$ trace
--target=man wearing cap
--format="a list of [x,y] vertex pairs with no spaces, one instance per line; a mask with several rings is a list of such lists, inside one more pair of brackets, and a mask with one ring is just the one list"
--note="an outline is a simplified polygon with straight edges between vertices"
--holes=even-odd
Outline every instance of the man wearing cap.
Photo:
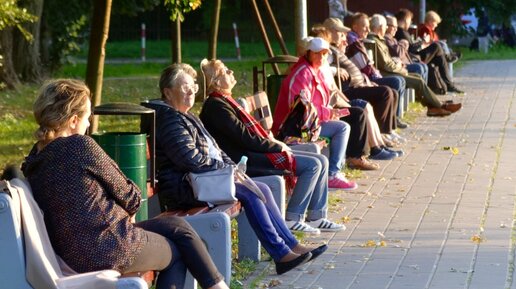
[[[378,85],[370,81],[366,75],[362,74],[356,65],[348,59],[344,52],[347,45],[346,35],[351,29],[344,26],[340,20],[336,18],[329,18],[324,21],[323,25],[331,34],[331,44],[330,49],[333,53],[329,59],[330,65],[349,76],[346,80],[341,78],[342,90],[350,99],[354,99],[358,98],[366,100],[373,106],[377,121],[380,125],[380,130],[382,134],[391,135],[398,124],[402,129],[408,126],[395,116],[398,105],[398,93],[393,89],[384,85]],[[396,137],[393,134],[392,139],[400,138],[398,142],[403,142],[400,136]],[[387,104],[391,108],[386,108]]]
[[280,126],[290,110],[290,106],[300,94],[304,93],[316,107],[321,128],[320,136],[326,137],[330,139],[329,150],[328,187],[336,189],[349,189],[357,185],[353,182],[347,180],[344,175],[340,172],[344,164],[350,131],[350,125],[340,120],[343,111],[340,109],[334,109],[330,104],[330,90],[325,81],[323,71],[319,69],[327,62],[327,57],[330,52],[329,47],[329,43],[323,39],[318,37],[311,37],[304,39],[306,51],[305,55],[300,57],[297,63],[292,66],[290,74],[283,80],[274,113],[272,131],[276,135]]
[[399,96],[399,99],[404,99],[405,95],[406,85],[405,81],[402,77],[396,76],[383,76],[374,65],[374,61],[370,59],[363,41],[369,41],[366,39],[369,32],[369,26],[368,17],[365,13],[357,12],[351,17],[352,23],[351,31],[347,35],[347,42],[346,55],[360,70],[364,74],[372,80],[376,84],[388,86],[396,90]]
[[396,63],[389,54],[389,50],[385,42],[384,36],[386,32],[387,26],[385,17],[379,14],[374,14],[371,19],[371,32],[368,37],[376,43],[378,50],[377,66],[385,75],[397,75],[401,76],[406,80],[407,86],[415,89],[416,95],[427,108],[427,116],[446,116],[461,109],[461,104],[457,103],[447,102],[443,104],[426,84],[420,75],[414,73],[410,73],[400,63]]

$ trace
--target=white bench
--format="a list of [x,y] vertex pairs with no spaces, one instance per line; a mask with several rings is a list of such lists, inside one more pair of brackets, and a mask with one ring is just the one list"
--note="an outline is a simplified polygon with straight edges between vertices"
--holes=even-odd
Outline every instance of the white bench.
[[33,198],[28,185],[20,179],[14,179],[10,181],[0,181],[0,254],[2,261],[0,265],[0,282],[2,288],[25,289],[45,289],[49,288],[64,289],[71,288],[106,289],[110,288],[117,289],[148,289],[147,283],[141,278],[136,277],[120,278],[120,273],[113,270],[108,270],[65,276],[59,265],[58,257],[51,246],[44,223],[42,214]]

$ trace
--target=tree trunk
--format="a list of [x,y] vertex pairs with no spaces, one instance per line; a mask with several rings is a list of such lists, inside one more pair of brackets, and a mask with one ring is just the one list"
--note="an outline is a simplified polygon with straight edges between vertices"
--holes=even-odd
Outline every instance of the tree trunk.
[[215,0],[215,5],[214,10],[212,16],[211,22],[210,41],[209,46],[208,59],[216,59],[217,57],[217,43],[219,27],[219,23],[221,6],[221,1],[223,0]]
[[38,17],[38,20],[31,23],[27,23],[23,24],[24,28],[33,36],[32,41],[28,41],[21,32],[15,29],[13,36],[13,60],[17,74],[19,75],[23,81],[32,82],[40,82],[42,77],[42,68],[40,54],[40,31],[41,21],[40,21],[43,9],[44,0],[27,0],[25,1],[20,1],[19,6],[27,9],[29,13]]
[[14,66],[12,59],[13,39],[13,29],[14,28],[10,27],[0,31],[0,54],[3,58],[1,61],[2,66],[0,68],[0,84],[3,83],[7,88],[12,89],[16,88],[20,81],[15,71]]
[[[94,0],[94,4],[93,15],[91,25],[91,32],[89,44],[89,50],[86,74],[86,83],[90,89],[92,94],[93,106],[97,106],[101,104],[101,100],[105,54],[105,46],[108,36],[109,31],[111,7],[112,1],[110,0]],[[98,127],[98,116],[93,118],[90,130],[93,133],[97,131]]]
[[171,45],[172,63],[181,63],[182,61],[181,46],[181,22],[179,19],[175,19],[177,20],[171,22]]

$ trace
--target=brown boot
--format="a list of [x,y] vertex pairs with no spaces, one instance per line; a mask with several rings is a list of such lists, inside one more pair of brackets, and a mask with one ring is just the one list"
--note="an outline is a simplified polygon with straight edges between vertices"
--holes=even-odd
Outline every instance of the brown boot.
[[376,170],[380,168],[380,166],[376,163],[372,162],[363,156],[359,158],[347,158],[346,161],[348,167],[352,169],[367,170]]
[[441,108],[446,110],[452,113],[454,113],[459,110],[461,109],[462,105],[461,103],[444,103]]
[[451,114],[451,112],[445,109],[437,107],[428,107],[427,112],[427,116],[432,117],[442,117],[447,116]]

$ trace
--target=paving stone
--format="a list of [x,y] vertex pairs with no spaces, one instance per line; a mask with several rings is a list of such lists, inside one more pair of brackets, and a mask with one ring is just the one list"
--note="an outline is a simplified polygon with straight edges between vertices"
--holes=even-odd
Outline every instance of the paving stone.
[[[469,62],[455,73],[457,81],[468,95],[452,97],[463,104],[462,110],[446,118],[428,118],[422,114],[409,128],[400,131],[409,141],[404,147],[406,156],[392,161],[381,161],[381,170],[363,173],[363,178],[358,181],[360,188],[355,192],[332,192],[332,197],[339,198],[338,208],[332,208],[329,214],[335,221],[347,216],[346,231],[306,239],[315,243],[327,242],[331,248],[318,259],[282,276],[276,276],[272,270],[267,270],[261,284],[267,284],[272,280],[280,281],[276,289],[391,288],[434,288],[439,289],[472,288],[516,288],[515,280],[513,239],[516,189],[516,95],[516,60]],[[453,147],[459,149],[456,155],[443,147]],[[244,286],[264,270],[257,270]],[[441,99],[451,98],[444,95]]]

